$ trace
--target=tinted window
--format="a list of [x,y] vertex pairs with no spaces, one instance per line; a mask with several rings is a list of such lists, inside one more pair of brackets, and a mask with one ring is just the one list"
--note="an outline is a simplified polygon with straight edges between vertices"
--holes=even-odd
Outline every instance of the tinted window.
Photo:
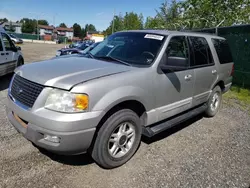
[[198,66],[207,65],[213,63],[213,59],[212,56],[211,51],[207,42],[205,38],[199,37],[190,37],[190,41],[192,45],[194,58],[192,58],[193,60],[191,62],[191,66]]
[[187,39],[183,36],[177,36],[179,37],[175,37],[171,38],[171,39],[167,48],[167,56],[169,57],[173,57],[188,58],[188,46],[186,40]]
[[221,64],[229,63],[233,62],[233,59],[231,53],[230,48],[227,42],[225,41],[227,40],[213,39],[212,40],[212,41],[216,50],[219,60]]
[[166,51],[167,57],[166,65],[167,64],[173,66],[187,66],[188,64],[188,60],[189,56],[188,47],[187,41],[185,36],[176,36],[171,38]]

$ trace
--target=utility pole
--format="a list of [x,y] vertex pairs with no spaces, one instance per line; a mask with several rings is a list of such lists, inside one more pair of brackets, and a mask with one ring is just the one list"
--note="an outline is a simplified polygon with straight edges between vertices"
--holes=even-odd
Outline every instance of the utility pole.
[[38,16],[37,18],[37,40],[39,40],[39,34],[38,21]]
[[112,25],[112,35],[114,31],[114,27],[115,23],[114,25],[115,15],[115,10],[114,8],[114,13]]

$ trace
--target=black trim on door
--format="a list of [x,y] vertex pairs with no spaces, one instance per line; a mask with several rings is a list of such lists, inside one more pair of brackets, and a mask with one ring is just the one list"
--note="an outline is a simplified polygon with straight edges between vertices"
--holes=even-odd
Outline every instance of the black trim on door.
[[10,61],[2,63],[0,63],[0,66],[3,65],[14,63],[17,61],[15,59],[14,61]]

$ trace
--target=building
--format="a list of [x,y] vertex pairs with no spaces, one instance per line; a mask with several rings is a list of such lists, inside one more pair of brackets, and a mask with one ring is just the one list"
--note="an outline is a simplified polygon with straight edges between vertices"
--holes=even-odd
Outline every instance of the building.
[[42,36],[45,35],[52,35],[53,34],[54,26],[40,25],[38,25],[40,35]]
[[104,40],[104,36],[101,32],[95,31],[88,31],[87,33],[87,37],[86,35],[85,39],[92,40],[96,42],[100,42]]
[[22,24],[21,23],[9,22],[4,22],[2,25],[3,28],[7,31],[18,33],[22,33],[21,30]]
[[58,36],[65,37],[66,37],[71,40],[73,39],[73,28],[68,28],[59,27],[55,28],[56,31]]

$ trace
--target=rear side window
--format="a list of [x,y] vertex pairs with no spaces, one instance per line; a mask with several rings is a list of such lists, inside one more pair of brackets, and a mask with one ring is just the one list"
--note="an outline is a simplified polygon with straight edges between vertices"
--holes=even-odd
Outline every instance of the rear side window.
[[191,58],[191,66],[202,66],[212,64],[214,63],[210,48],[209,47],[208,43],[206,39],[202,37],[189,37],[190,39],[191,44],[193,51],[193,58]]
[[212,41],[216,50],[219,60],[221,64],[229,63],[233,62],[233,58],[232,57],[230,48],[226,40],[216,39],[212,39]]

